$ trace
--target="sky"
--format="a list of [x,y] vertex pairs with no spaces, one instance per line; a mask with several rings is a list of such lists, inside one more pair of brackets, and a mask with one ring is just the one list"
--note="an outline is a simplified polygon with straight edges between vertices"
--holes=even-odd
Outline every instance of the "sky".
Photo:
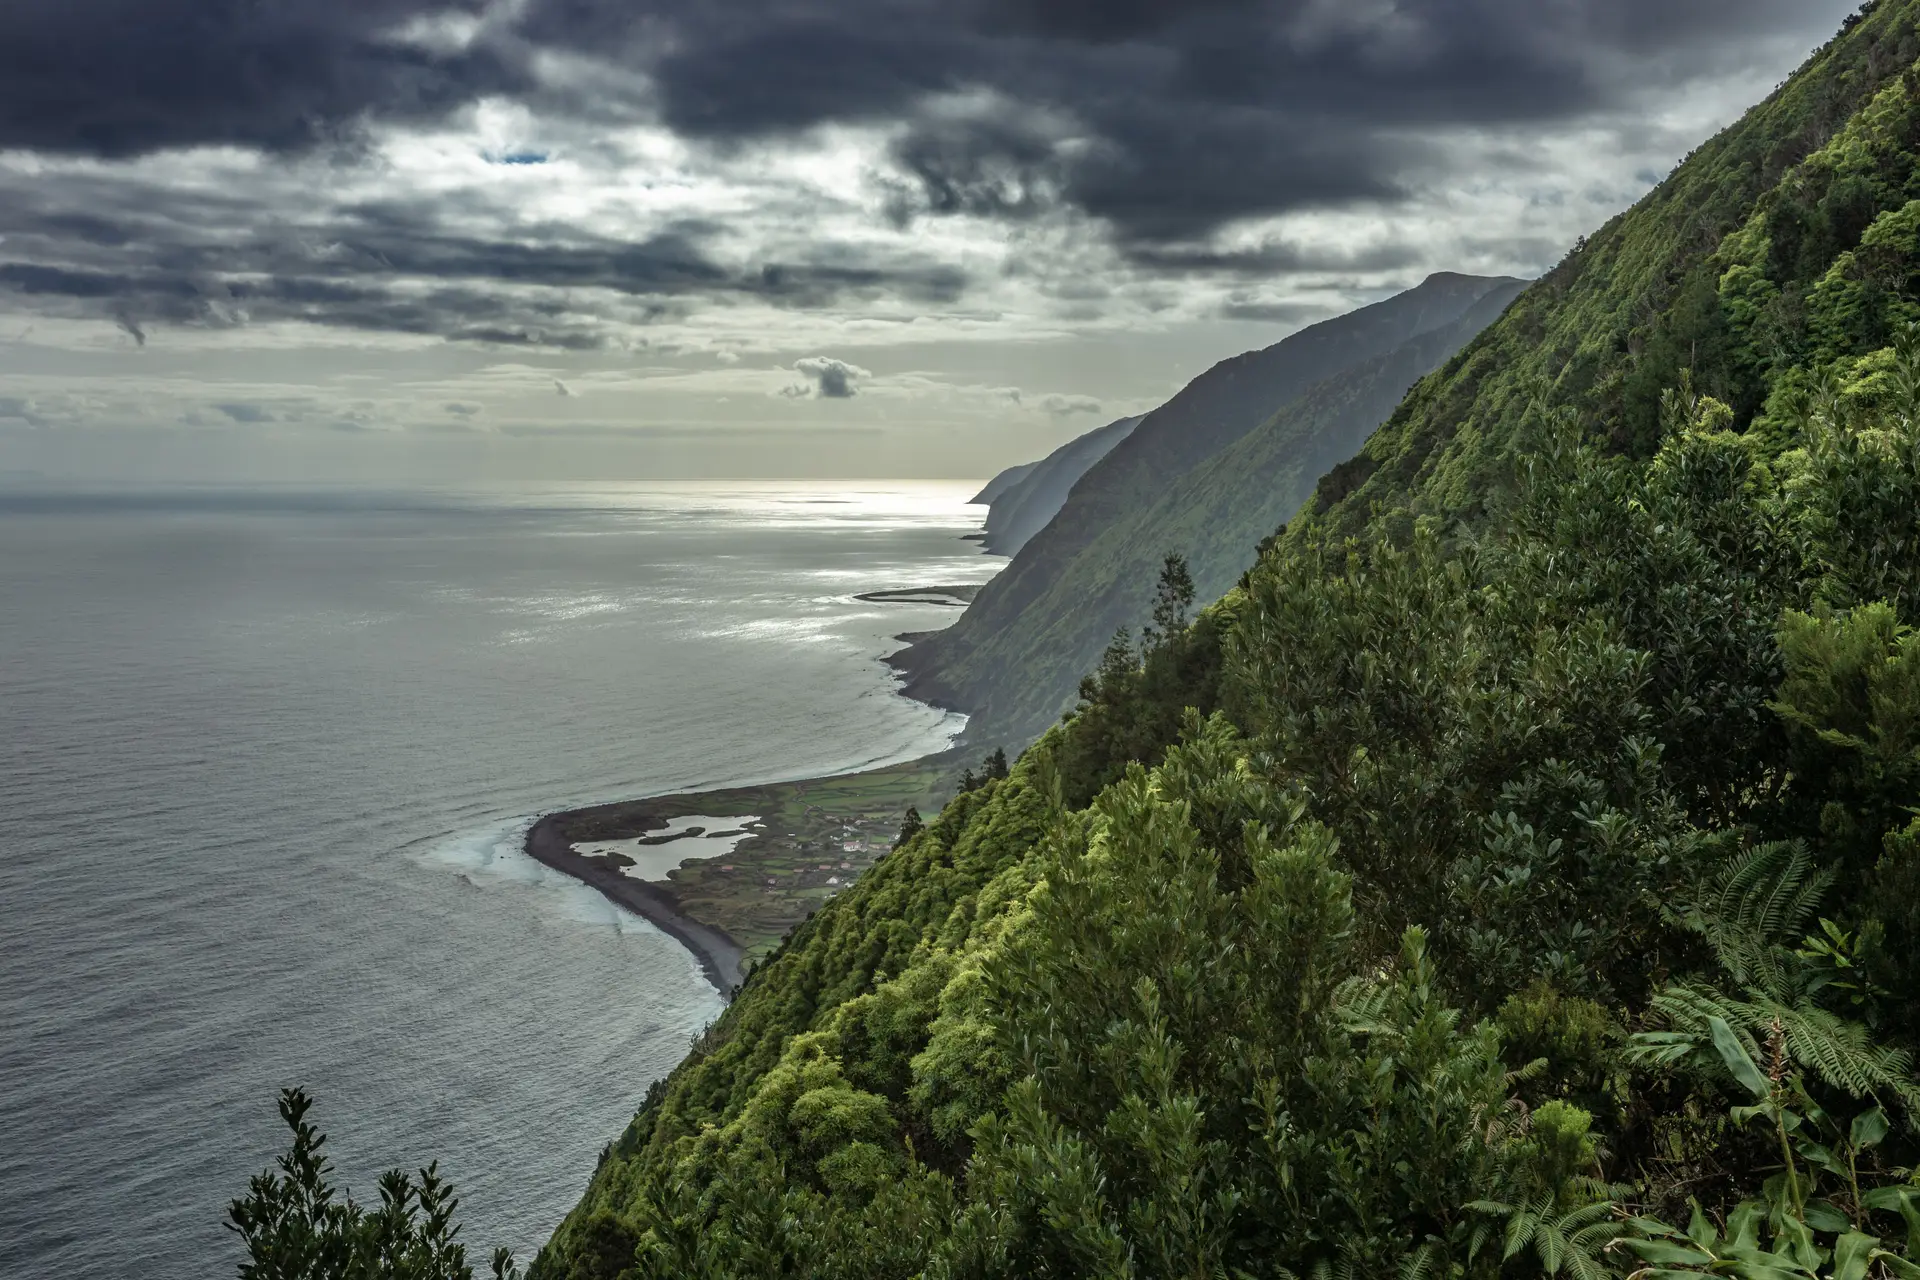
[[9,0],[0,7],[0,480],[439,482],[747,477],[981,477],[1165,399],[1211,363],[1447,271],[1534,276],[1660,180],[1689,151],[1766,94],[1835,31],[1857,0],[437,0]]

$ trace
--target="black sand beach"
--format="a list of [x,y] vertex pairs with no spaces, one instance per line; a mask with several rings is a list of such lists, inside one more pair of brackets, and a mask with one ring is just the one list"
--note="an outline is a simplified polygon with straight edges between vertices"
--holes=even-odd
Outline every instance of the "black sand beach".
[[619,871],[575,852],[564,828],[573,813],[555,813],[539,819],[527,833],[525,851],[536,860],[592,886],[617,905],[639,915],[688,948],[699,962],[703,972],[723,996],[729,996],[744,978],[745,951],[724,932],[683,915],[669,892],[648,882],[623,875]]

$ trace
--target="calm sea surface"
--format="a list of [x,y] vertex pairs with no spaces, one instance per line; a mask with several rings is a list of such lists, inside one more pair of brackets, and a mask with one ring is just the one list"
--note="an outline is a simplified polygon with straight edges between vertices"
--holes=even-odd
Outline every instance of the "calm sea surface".
[[587,801],[817,773],[912,757],[943,746],[960,721],[898,697],[878,658],[895,634],[952,621],[940,606],[860,604],[853,595],[878,588],[984,580],[1000,565],[957,540],[981,515],[962,484],[570,486],[521,493],[220,491],[0,494],[0,1263],[35,1278],[230,1275],[238,1255],[221,1225],[225,1204],[282,1146],[275,1092],[295,1083],[312,1090],[333,1157],[357,1194],[372,1197],[377,1169],[437,1158],[462,1192],[469,1249],[537,1247],[578,1195],[598,1152],[721,1004],[678,944],[521,856],[518,838],[536,813]]

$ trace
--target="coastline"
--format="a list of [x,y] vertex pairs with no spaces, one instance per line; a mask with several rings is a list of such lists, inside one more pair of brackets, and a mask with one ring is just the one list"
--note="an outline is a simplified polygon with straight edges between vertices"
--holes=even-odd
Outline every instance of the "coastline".
[[[772,953],[789,933],[888,852],[909,807],[934,811],[960,770],[960,754],[951,749],[904,762],[814,778],[625,800],[550,813],[537,820],[527,832],[523,848],[537,861],[594,888],[618,906],[644,918],[688,948],[713,986],[727,999],[744,980],[748,966]],[[632,877],[604,858],[578,853],[574,847],[643,838],[693,814],[755,816],[754,828],[725,855],[684,860],[661,881]]]
[[[595,810],[573,810],[544,815],[532,825],[524,841],[527,855],[594,888],[618,906],[638,915],[686,947],[697,961],[703,973],[723,997],[729,997],[745,977],[746,951],[725,932],[685,915],[669,890],[654,883],[629,877],[575,852],[565,828],[574,820]],[[596,806],[600,809],[620,809],[626,805]]]
[[[909,809],[935,811],[950,792],[968,749],[956,742],[917,759],[807,779],[640,798],[554,812],[540,817],[528,831],[523,845],[528,856],[593,888],[619,907],[643,918],[685,946],[722,997],[730,1000],[752,964],[772,953],[789,933],[888,852]],[[646,839],[681,818],[694,815],[755,815],[755,827],[728,855],[685,860],[658,881],[628,875],[612,862],[577,852],[575,846]],[[870,592],[856,598],[876,603],[916,603],[965,603],[976,588],[937,585]],[[953,710],[923,696],[914,700]]]

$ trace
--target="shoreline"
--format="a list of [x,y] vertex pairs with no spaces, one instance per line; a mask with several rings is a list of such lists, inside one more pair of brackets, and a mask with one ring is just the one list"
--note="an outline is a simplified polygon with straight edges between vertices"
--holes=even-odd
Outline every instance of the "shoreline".
[[[799,780],[639,798],[552,812],[539,817],[525,834],[524,851],[534,860],[593,888],[618,907],[641,917],[686,947],[709,982],[728,1001],[744,981],[749,963],[772,952],[784,937],[885,853],[908,808],[938,805],[967,748],[951,739],[946,747],[914,759]],[[636,839],[663,845],[675,837],[648,837],[684,815],[759,814],[758,829],[742,839],[729,856],[684,861],[661,881],[631,877],[610,862],[577,852],[574,845]],[[855,596],[869,602],[965,605],[978,586],[942,585],[879,590]],[[899,693],[946,712],[957,709],[897,688]],[[895,638],[908,643],[916,632]]]
[[977,596],[982,584],[958,584],[876,590],[855,595],[854,599],[868,603],[881,603],[924,604],[964,608]]
[[[592,810],[571,810],[548,814],[538,819],[529,830],[524,843],[525,852],[535,860],[592,887],[615,904],[644,919],[685,947],[692,954],[703,974],[726,1000],[744,979],[746,952],[726,932],[685,915],[669,890],[654,883],[629,877],[575,852],[564,828],[572,818]],[[595,808],[627,808],[628,803]]]
[[[890,850],[907,808],[936,809],[960,766],[961,754],[951,748],[907,761],[799,780],[643,797],[548,813],[532,824],[523,843],[528,856],[597,890],[619,907],[643,918],[687,947],[712,985],[728,1000],[744,979],[748,964],[770,955],[788,934]],[[577,852],[573,846],[643,838],[692,815],[759,815],[759,821],[730,854],[684,861],[661,881],[629,877],[606,860]]]

